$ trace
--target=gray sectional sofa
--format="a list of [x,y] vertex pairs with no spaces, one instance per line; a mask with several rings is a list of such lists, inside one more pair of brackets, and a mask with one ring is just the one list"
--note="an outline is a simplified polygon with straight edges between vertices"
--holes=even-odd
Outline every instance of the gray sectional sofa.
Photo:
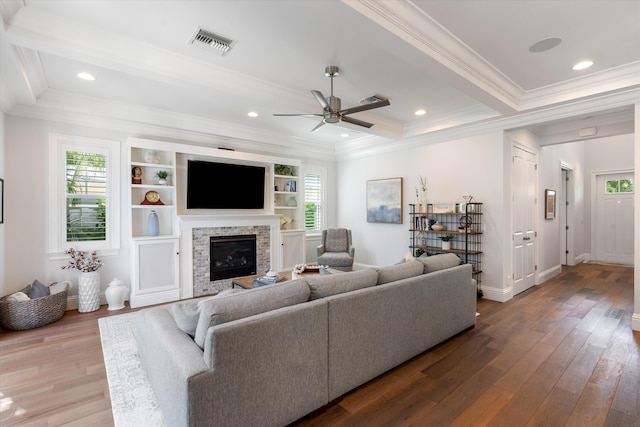
[[476,292],[471,273],[471,265],[459,265],[459,260],[453,253],[412,260],[392,266],[323,276],[305,276],[301,279],[203,299],[186,301],[139,311],[136,317],[136,334],[142,362],[168,426],[284,426],[325,405],[351,390],[464,330],[474,326],[476,319]]

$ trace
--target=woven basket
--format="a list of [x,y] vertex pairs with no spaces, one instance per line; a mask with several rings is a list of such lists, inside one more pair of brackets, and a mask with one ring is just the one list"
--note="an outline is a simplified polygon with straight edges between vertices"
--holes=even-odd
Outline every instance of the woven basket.
[[5,328],[11,330],[24,330],[31,329],[43,326],[58,320],[63,316],[66,310],[67,302],[67,297],[70,286],[67,282],[63,291],[55,294],[33,299],[26,301],[16,302],[6,301],[7,296],[0,299],[0,324]]

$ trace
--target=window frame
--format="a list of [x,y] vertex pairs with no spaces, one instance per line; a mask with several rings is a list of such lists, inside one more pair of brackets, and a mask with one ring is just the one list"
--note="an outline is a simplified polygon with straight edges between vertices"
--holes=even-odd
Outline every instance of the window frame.
[[[121,249],[120,244],[121,237],[120,184],[121,143],[118,141],[51,133],[49,137],[49,196],[48,205],[50,210],[48,235],[49,239],[49,254],[56,256],[62,256],[65,250],[71,247],[77,250],[88,251],[98,250],[104,255],[117,253]],[[106,183],[106,220],[105,225],[106,231],[105,240],[67,242],[67,229],[66,212],[67,204],[66,181],[66,151],[75,151],[97,153],[105,155]]]
[[[302,175],[304,192],[303,201],[303,223],[305,222],[304,218],[307,200],[306,187],[306,175],[316,175],[320,177],[320,183],[321,187],[320,196],[320,213],[319,211],[321,228],[326,228],[327,224],[327,205],[326,195],[327,193],[327,168],[321,166],[305,165],[302,169]],[[315,230],[309,230],[303,227],[307,236],[321,235],[323,229]]]

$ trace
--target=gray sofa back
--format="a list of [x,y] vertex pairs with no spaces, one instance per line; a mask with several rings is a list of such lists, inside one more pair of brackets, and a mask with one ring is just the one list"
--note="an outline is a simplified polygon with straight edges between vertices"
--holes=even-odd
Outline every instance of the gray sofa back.
[[476,291],[471,279],[471,265],[467,264],[347,293],[327,297],[329,309],[329,401],[330,401],[430,348],[455,334],[475,325]]

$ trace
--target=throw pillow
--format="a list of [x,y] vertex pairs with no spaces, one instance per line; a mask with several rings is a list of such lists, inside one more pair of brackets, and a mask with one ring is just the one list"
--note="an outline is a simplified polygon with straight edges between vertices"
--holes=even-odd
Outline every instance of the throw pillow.
[[457,255],[451,253],[449,254],[441,254],[430,256],[421,256],[415,259],[424,265],[424,274],[431,272],[453,267],[460,265],[461,261]]
[[59,282],[55,282],[50,285],[49,288],[50,295],[54,295],[58,293],[62,292],[66,289],[67,285],[67,284],[71,285],[71,282],[67,281],[63,281]]
[[34,299],[39,298],[50,295],[50,289],[37,280],[34,280],[27,292],[30,299]]
[[200,312],[195,333],[194,340],[199,347],[204,348],[207,332],[210,327],[262,313],[305,302],[309,300],[310,291],[306,281],[300,279],[270,285],[219,298],[213,298],[199,303]]
[[423,273],[424,265],[416,260],[409,260],[409,261],[399,264],[382,267],[378,270],[378,285],[379,285],[396,281],[411,277],[417,276]]
[[26,293],[22,292],[16,292],[2,299],[6,302],[16,302],[29,301],[30,299]]
[[170,311],[178,328],[192,337],[194,337],[200,314],[200,306],[206,301],[212,298],[219,298],[224,297],[245,291],[245,289],[233,288],[229,289],[226,289],[213,296],[199,299],[175,303],[170,306]]
[[309,276],[304,276],[310,289],[310,300],[318,299],[334,295],[376,285],[378,276],[377,272],[373,269],[365,269],[365,270],[346,272],[342,274]]

